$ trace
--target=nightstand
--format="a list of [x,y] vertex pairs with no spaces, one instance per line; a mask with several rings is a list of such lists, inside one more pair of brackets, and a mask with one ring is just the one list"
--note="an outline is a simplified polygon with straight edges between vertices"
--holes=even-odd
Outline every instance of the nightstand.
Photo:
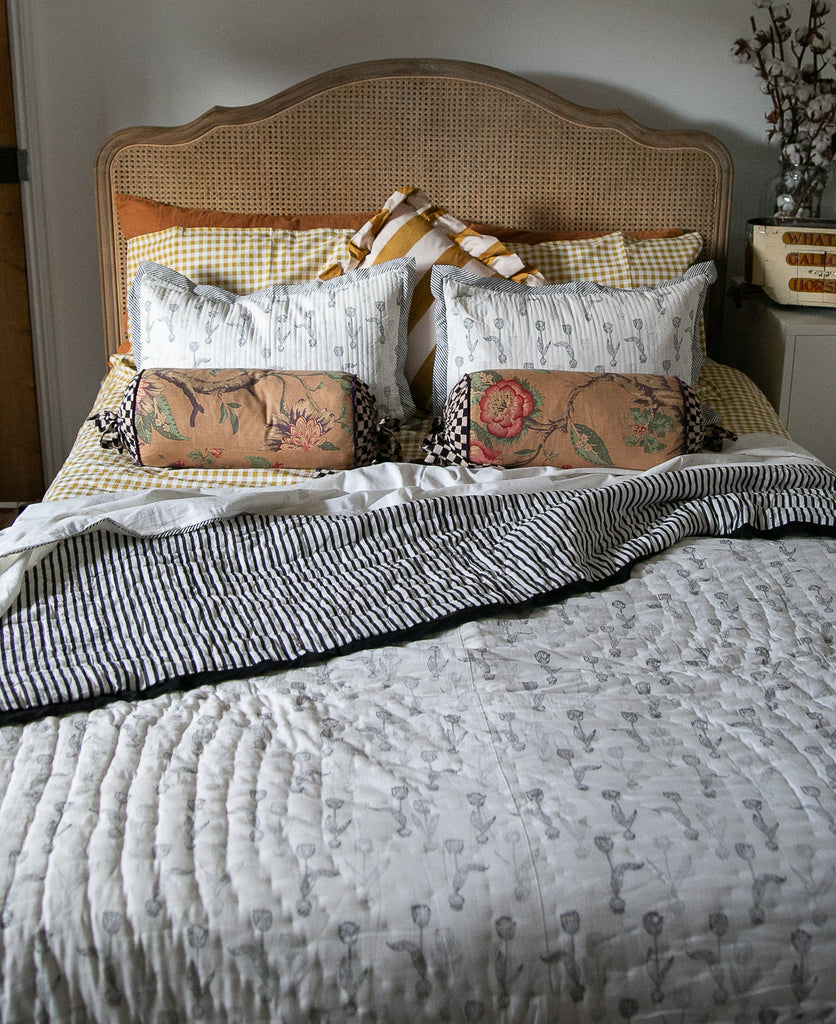
[[793,439],[836,469],[836,308],[787,306],[775,304],[758,288],[737,284],[732,289],[733,302],[728,309],[723,360],[745,372],[761,389],[774,407]]

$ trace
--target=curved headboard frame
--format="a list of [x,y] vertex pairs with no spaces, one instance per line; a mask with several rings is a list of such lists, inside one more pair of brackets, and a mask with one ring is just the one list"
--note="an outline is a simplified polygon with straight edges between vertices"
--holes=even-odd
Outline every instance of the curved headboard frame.
[[126,286],[126,241],[121,232],[113,196],[126,193],[181,206],[273,214],[351,213],[378,208],[398,186],[417,185],[461,219],[531,230],[639,230],[673,226],[700,231],[705,241],[703,257],[716,261],[718,272],[708,311],[708,338],[718,337],[722,312],[732,177],[732,160],[722,143],[702,130],[649,130],[620,111],[600,111],[576,105],[525,79],[485,65],[450,60],[398,59],[359,63],[320,74],[266,100],[243,107],[216,107],[189,123],[178,127],[134,127],[117,132],[104,143],[96,158],[96,195],[106,352],[112,354],[123,339]]

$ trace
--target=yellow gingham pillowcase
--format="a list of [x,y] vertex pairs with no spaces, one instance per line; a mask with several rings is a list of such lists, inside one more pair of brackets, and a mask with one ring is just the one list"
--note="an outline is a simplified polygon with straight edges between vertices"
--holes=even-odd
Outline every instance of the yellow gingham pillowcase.
[[[683,274],[699,257],[703,247],[703,237],[697,232],[689,232],[672,238],[634,239],[626,235],[627,255],[633,287],[645,285],[654,286]],[[698,325],[699,341],[702,352],[706,352],[705,322],[703,313]]]
[[323,265],[333,260],[347,258],[351,230],[326,228],[293,231],[264,228],[172,228],[136,237],[128,241],[127,264],[127,279],[132,282],[141,261],[145,260],[166,266],[188,277],[196,283],[216,286],[238,294],[259,290],[273,284],[296,284],[314,280]]
[[212,285],[237,294],[248,294],[274,284],[300,284],[314,280],[324,264],[348,258],[352,229],[313,228],[302,231],[262,228],[173,227],[129,239],[127,249],[127,280],[129,288],[142,261],[146,260],[175,270],[200,285]]
[[672,238],[659,238],[635,239],[625,235],[627,257],[633,288],[645,285],[653,286],[682,275],[698,258],[703,247],[703,237],[697,232],[689,232]]
[[522,258],[537,267],[549,283],[565,283],[576,280],[587,280],[615,288],[630,288],[633,284],[625,236],[619,231],[595,238],[566,241],[550,241],[533,244],[515,243],[514,250]]

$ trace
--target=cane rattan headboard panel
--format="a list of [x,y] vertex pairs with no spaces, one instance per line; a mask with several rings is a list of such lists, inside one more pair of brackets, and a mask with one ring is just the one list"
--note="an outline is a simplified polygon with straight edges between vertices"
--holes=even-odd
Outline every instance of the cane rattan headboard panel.
[[240,108],[214,108],[188,125],[169,128],[131,128],[116,133],[101,147],[96,164],[97,209],[107,353],[112,353],[122,340],[127,248],[114,207],[114,194],[127,193],[183,206],[275,214],[348,213],[378,208],[396,186],[416,184],[462,219],[536,230],[633,230],[677,226],[700,231],[705,240],[704,257],[717,261],[719,278],[709,313],[709,338],[718,331],[722,305],[732,172],[729,154],[720,142],[702,131],[650,131],[618,111],[598,111],[577,106],[521,78],[487,66],[456,61],[386,60],[353,65],[316,76],[266,101]]

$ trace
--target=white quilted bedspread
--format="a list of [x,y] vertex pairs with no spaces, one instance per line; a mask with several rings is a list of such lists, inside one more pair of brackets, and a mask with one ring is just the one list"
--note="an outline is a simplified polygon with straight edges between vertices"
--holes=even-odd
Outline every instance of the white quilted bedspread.
[[385,646],[267,675],[0,728],[0,1022],[103,1022],[403,1022],[772,1022],[836,1020],[836,605],[836,540],[791,534],[779,540],[692,539],[635,567],[626,582],[511,617],[483,619],[405,644]]

